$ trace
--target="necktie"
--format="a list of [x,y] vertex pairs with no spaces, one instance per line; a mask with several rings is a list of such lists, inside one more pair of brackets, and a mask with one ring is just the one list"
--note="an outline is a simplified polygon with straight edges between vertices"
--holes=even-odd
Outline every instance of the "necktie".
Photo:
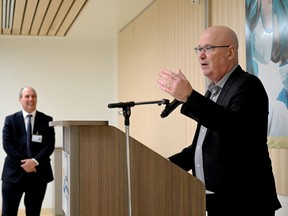
[[216,99],[220,90],[221,90],[221,87],[220,87],[216,85],[212,88],[211,93],[211,98],[210,99],[214,101],[215,103],[216,101]]
[[27,150],[29,159],[31,156],[32,158],[31,143],[31,138],[32,132],[31,119],[32,115],[30,114],[27,115],[28,120],[27,127]]

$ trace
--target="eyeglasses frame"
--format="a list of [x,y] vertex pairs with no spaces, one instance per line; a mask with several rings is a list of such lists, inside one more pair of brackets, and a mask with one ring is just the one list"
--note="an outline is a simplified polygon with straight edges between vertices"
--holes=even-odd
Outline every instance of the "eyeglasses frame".
[[216,48],[223,48],[227,47],[227,48],[231,46],[231,45],[210,45],[212,46],[200,47],[195,47],[194,50],[196,54],[197,55],[198,55],[204,51],[206,54],[208,50],[208,53],[210,49],[211,51]]

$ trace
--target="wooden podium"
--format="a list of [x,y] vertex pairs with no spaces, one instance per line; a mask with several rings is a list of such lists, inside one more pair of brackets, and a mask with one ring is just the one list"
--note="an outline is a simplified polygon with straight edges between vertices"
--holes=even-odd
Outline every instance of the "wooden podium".
[[[129,136],[129,144],[127,146],[126,134],[122,131],[112,126],[109,126],[107,121],[52,121],[49,126],[63,126],[62,180],[62,205],[63,215],[68,216],[205,216],[205,189],[202,182],[139,142],[133,138]],[[129,157],[130,164],[128,165],[126,153],[129,146]]]

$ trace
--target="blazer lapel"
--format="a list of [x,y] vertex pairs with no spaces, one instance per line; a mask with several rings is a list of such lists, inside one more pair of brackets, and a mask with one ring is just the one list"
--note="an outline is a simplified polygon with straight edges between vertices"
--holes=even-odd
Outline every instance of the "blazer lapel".
[[236,79],[238,74],[240,73],[238,72],[242,71],[241,67],[239,65],[232,73],[224,85],[222,90],[221,91],[217,100],[217,104],[224,105],[225,105],[225,101],[222,100],[225,98],[226,94],[229,94],[229,90],[232,86]]
[[18,112],[16,116],[16,120],[20,127],[22,131],[26,133],[26,131],[25,120],[23,116],[22,111],[21,111],[19,112]]

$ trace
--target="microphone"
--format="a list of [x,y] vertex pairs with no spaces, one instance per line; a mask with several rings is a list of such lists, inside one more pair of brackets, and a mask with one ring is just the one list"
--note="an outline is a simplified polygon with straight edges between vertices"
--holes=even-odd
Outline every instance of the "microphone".
[[124,102],[114,103],[108,104],[108,108],[120,108],[127,107],[131,107],[135,106],[135,102],[133,101],[129,101],[131,102]]
[[171,103],[167,104],[165,108],[162,112],[160,116],[163,118],[167,117],[167,116],[181,104],[184,102],[181,102],[176,99],[174,99]]

